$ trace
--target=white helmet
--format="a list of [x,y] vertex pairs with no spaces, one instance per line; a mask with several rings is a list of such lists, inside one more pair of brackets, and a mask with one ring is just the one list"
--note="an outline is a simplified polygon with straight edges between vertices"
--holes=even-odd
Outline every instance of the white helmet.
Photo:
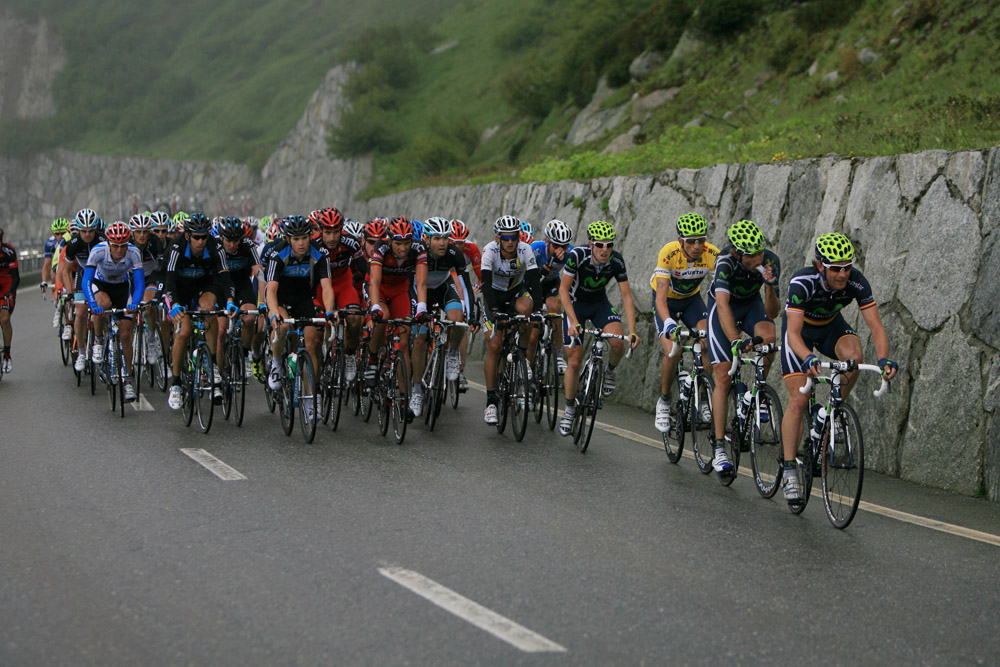
[[521,228],[521,222],[515,217],[508,214],[497,219],[494,225],[494,231],[495,235],[510,234],[515,234],[520,232]]
[[451,236],[451,222],[444,218],[435,216],[430,218],[423,222],[423,226],[422,231],[425,236]]
[[562,220],[554,219],[545,224],[545,236],[547,240],[555,244],[562,245],[568,244],[572,239],[573,234],[571,229]]

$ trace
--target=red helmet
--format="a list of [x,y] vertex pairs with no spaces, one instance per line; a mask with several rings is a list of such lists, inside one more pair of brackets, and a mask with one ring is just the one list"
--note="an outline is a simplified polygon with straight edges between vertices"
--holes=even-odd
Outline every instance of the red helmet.
[[105,231],[105,237],[108,242],[114,244],[124,244],[128,243],[131,237],[131,228],[124,222],[118,221],[111,224]]
[[317,224],[321,229],[335,231],[342,229],[344,218],[340,211],[334,207],[329,207],[318,211],[314,211],[310,216],[310,220]]
[[403,216],[397,216],[391,220],[388,226],[388,235],[394,240],[401,240],[412,239],[414,231],[412,223]]
[[469,235],[469,231],[467,225],[461,220],[456,219],[451,221],[451,227],[452,229],[450,237],[451,241],[465,241]]
[[387,228],[387,220],[382,216],[374,218],[364,225],[364,237],[367,239],[382,239],[386,236]]

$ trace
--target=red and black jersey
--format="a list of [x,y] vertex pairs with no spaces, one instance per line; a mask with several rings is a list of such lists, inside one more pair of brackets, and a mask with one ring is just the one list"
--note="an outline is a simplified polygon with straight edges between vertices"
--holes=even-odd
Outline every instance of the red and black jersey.
[[342,277],[351,267],[356,257],[362,255],[362,251],[361,246],[358,240],[344,234],[342,234],[338,245],[333,248],[326,247],[329,254],[329,261],[331,274],[331,278],[335,280]]
[[0,244],[0,296],[5,296],[16,291],[19,281],[18,254],[15,248],[7,242]]
[[427,254],[423,245],[417,242],[413,243],[409,252],[403,259],[399,259],[392,253],[390,242],[384,242],[374,249],[369,263],[373,265],[377,264],[382,266],[382,277],[381,284],[385,286],[396,286],[411,282],[416,272],[417,265],[427,265]]

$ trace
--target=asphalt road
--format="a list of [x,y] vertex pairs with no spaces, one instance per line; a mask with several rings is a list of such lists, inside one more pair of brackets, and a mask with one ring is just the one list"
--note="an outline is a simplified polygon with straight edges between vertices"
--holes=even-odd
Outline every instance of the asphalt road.
[[[599,419],[634,435],[595,432],[589,453],[581,456],[566,439],[532,424],[521,444],[482,423],[483,393],[470,390],[456,412],[447,407],[434,434],[415,423],[401,447],[347,413],[337,433],[321,430],[312,446],[282,434],[276,415],[266,413],[262,391],[253,386],[243,428],[218,420],[208,435],[184,426],[161,394],[150,396],[151,411],[128,410],[125,420],[109,412],[105,395],[76,387],[59,358],[49,304],[23,289],[15,315],[14,372],[0,380],[0,576],[0,664],[5,665],[406,665],[601,665],[735,663],[996,664],[1000,659],[1000,519],[995,505],[868,474],[864,499],[872,503],[845,532],[831,528],[817,499],[799,517],[789,513],[783,501],[761,499],[745,476],[726,489],[686,458],[676,465],[642,439],[657,438],[650,415],[613,405]],[[246,477],[225,482],[180,450],[202,448]]]

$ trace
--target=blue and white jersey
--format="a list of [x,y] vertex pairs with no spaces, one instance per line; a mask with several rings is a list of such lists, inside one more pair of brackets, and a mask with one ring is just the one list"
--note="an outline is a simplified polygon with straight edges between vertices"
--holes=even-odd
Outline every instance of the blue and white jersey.
[[129,244],[125,254],[122,259],[118,260],[113,259],[107,241],[100,242],[91,250],[85,267],[95,269],[94,279],[109,284],[118,284],[128,282],[130,274],[134,271],[143,269],[142,254],[136,246]]
[[545,240],[533,242],[531,247],[536,259],[536,261],[541,273],[540,281],[542,285],[559,281],[561,272],[569,258],[570,252],[574,249],[572,245],[567,246],[561,260],[553,254],[548,254],[547,245]]

